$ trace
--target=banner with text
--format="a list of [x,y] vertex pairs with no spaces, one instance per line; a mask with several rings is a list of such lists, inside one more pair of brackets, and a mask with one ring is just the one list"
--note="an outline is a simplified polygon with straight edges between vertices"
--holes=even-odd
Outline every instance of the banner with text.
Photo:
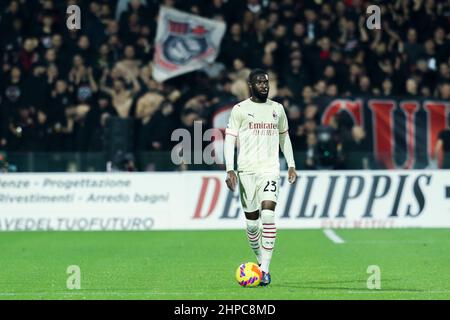
[[363,127],[368,136],[368,142],[372,150],[378,168],[389,169],[420,169],[427,168],[431,165],[436,144],[440,131],[445,130],[450,112],[450,101],[440,100],[430,100],[423,98],[415,98],[387,97],[383,98],[373,97],[353,97],[355,98],[342,99],[320,98],[317,103],[322,107],[320,111],[322,124],[328,125],[333,117],[358,125]]
[[[0,231],[101,230],[124,230],[239,229],[244,227],[245,218],[240,205],[238,191],[232,193],[226,188],[224,172],[205,171],[197,172],[141,173],[111,173],[6,174],[0,176]],[[277,223],[280,228],[375,228],[414,227],[450,228],[450,170],[385,170],[379,171],[299,171],[299,180],[293,186],[287,182],[286,173],[281,174],[279,201],[276,209]]]

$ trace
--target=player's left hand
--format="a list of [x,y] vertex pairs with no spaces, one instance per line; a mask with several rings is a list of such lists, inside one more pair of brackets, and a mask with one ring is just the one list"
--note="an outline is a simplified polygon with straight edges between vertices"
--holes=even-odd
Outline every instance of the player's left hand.
[[291,167],[288,170],[288,181],[290,184],[295,183],[295,182],[297,178],[297,174],[296,173],[295,168]]

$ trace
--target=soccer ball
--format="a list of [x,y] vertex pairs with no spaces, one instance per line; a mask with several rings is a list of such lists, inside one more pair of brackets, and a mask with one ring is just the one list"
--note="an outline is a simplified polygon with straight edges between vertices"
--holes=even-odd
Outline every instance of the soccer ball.
[[236,273],[236,279],[239,284],[244,287],[255,287],[259,285],[262,277],[262,273],[258,265],[254,263],[250,262],[247,262],[242,264],[237,268]]

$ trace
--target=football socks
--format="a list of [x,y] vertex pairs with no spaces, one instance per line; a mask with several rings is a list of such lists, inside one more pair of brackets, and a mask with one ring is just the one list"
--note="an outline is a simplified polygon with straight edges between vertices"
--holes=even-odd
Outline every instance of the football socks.
[[274,220],[274,211],[265,209],[261,211],[262,230],[261,245],[261,270],[267,273],[269,272],[269,267],[275,242],[277,231]]
[[260,219],[254,220],[247,219],[247,236],[250,246],[254,252],[257,258],[258,262],[258,264],[261,263],[261,255],[260,240],[261,236],[260,225]]

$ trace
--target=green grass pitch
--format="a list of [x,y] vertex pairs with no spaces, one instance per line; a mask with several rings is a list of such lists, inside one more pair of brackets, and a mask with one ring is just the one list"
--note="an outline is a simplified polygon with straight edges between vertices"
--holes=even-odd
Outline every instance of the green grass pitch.
[[[238,285],[234,277],[235,270],[242,261],[256,261],[246,239],[244,230],[220,231],[87,232],[0,232],[0,299],[344,299],[450,299],[450,229],[427,229],[335,230],[345,243],[337,244],[328,239],[322,230],[284,230],[280,228],[271,266],[272,283],[269,287],[243,288]],[[69,265],[79,265],[81,272],[81,290],[68,290],[66,284],[68,276],[66,272]],[[381,270],[381,289],[367,289],[368,265],[378,265]]]

